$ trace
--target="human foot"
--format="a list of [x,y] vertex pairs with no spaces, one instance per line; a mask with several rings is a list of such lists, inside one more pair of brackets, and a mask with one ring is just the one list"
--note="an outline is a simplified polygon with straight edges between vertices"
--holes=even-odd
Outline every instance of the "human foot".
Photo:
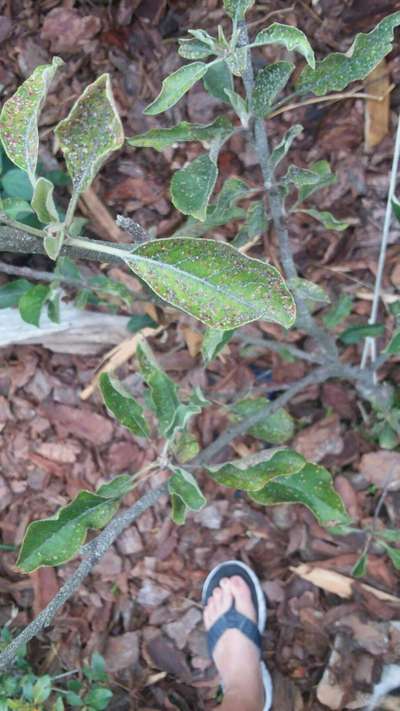
[[[243,700],[243,707],[252,711],[261,711],[264,706],[264,686],[260,666],[260,653],[255,644],[238,629],[227,629],[218,642],[213,653],[213,658],[223,683],[225,699],[232,695],[236,701]],[[254,622],[257,622],[256,612],[253,604],[249,587],[240,576],[234,576],[230,578],[223,578],[209,599],[204,612],[204,621],[207,632],[218,619],[231,608],[233,601],[236,610]]]

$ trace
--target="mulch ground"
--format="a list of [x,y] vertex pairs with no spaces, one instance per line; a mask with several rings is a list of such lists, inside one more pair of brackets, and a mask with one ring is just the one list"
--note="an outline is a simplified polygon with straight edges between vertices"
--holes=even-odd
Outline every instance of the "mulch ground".
[[[267,595],[271,615],[263,646],[277,692],[273,709],[284,711],[362,708],[384,665],[400,661],[399,607],[382,601],[356,582],[353,596],[346,600],[299,577],[292,569],[305,562],[349,576],[365,541],[362,533],[340,538],[329,535],[301,506],[257,507],[239,493],[220,489],[204,475],[201,482],[210,504],[179,529],[170,522],[167,499],[143,515],[108,552],[74,598],[60,612],[53,627],[31,645],[31,657],[38,669],[52,671],[78,667],[95,649],[104,654],[116,685],[112,709],[213,709],[218,680],[207,655],[201,620],[200,592],[203,579],[213,565],[228,558],[240,558],[256,569]],[[0,2],[0,84],[7,97],[35,67],[57,53],[67,62],[62,77],[54,86],[41,119],[42,162],[50,170],[62,165],[50,132],[88,83],[107,70],[127,135],[184,120],[211,122],[219,106],[198,87],[165,118],[145,118],[142,110],[158,92],[161,77],[179,67],[175,40],[193,26],[213,31],[223,17],[218,0],[192,4],[177,0],[92,2],[16,0]],[[155,456],[158,447],[133,438],[108,417],[97,392],[84,402],[79,395],[92,380],[102,356],[58,354],[39,345],[3,348],[0,369],[0,542],[18,545],[30,520],[52,514],[83,488],[91,489],[119,472],[134,472]],[[400,100],[397,88],[391,94],[391,132],[370,153],[365,151],[365,102],[360,99],[313,105],[283,114],[270,124],[273,143],[296,121],[306,128],[292,151],[292,160],[302,167],[324,157],[338,174],[338,183],[318,197],[318,207],[351,219],[351,228],[342,233],[327,232],[303,215],[291,220],[291,239],[302,276],[320,283],[334,298],[345,291],[355,299],[348,325],[368,319],[393,149],[393,127]],[[296,420],[295,447],[311,460],[324,464],[335,476],[336,486],[359,528],[371,523],[383,485],[385,468],[400,464],[400,451],[393,451],[391,463],[369,435],[365,415],[348,383],[330,382],[299,394],[288,407]],[[240,390],[264,395],[281,389],[306,374],[303,362],[284,363],[277,355],[234,344],[205,370],[193,349],[198,323],[171,310],[168,332],[150,341],[164,368],[185,390],[198,384],[213,402],[232,400]],[[107,164],[92,189],[111,214],[123,213],[163,237],[173,233],[181,219],[168,202],[169,174],[200,153],[199,144],[187,144],[161,154],[148,150],[122,150]],[[400,8],[398,1],[296,2],[258,2],[249,19],[256,30],[273,10],[274,20],[296,24],[307,33],[320,56],[331,50],[346,50],[356,32],[370,30],[384,15]],[[17,573],[14,552],[0,554],[0,627],[13,617],[13,628],[22,627],[43,608],[76,566],[76,561],[55,570],[46,567],[28,576]],[[239,133],[224,148],[219,160],[220,182],[234,174],[257,186],[256,158]],[[363,583],[400,596],[398,575],[387,557],[372,547]],[[225,413],[216,405],[196,419],[195,431],[205,447],[228,425]],[[398,232],[394,228],[388,253],[384,290],[391,298],[400,288]],[[400,525],[400,480],[398,476],[382,507],[379,525]],[[279,265],[274,235],[270,233],[250,253]],[[221,453],[220,460],[256,451],[258,443],[249,435]],[[3,255],[4,262],[34,269],[51,269],[46,258]],[[246,327],[250,335],[280,335],[277,327],[263,323]],[[392,83],[400,77],[400,57],[394,51],[386,64]],[[333,693],[326,677],[324,705],[317,698],[317,689],[330,660]],[[107,225],[93,218],[90,225],[93,236],[107,239]],[[361,350],[353,345],[344,351],[344,361],[357,363]],[[118,376],[133,384],[134,362],[120,368]],[[396,385],[400,375],[393,363],[381,372]],[[123,500],[129,505],[146,489],[144,485]],[[302,343],[302,334],[290,333],[290,342]],[[231,238],[236,230],[230,226],[219,233]],[[386,308],[380,315],[392,327]],[[109,272],[128,280],[116,269]]]

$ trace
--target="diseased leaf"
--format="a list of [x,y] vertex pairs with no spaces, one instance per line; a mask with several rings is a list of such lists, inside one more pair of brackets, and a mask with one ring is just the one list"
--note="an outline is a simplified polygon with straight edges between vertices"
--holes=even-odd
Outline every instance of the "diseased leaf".
[[169,493],[180,498],[188,509],[196,511],[199,510],[205,506],[207,502],[199,487],[197,482],[191,473],[179,467],[172,467],[171,469],[172,475],[168,481],[168,485]]
[[32,283],[22,277],[0,286],[0,308],[8,308],[17,306],[21,297],[24,294],[32,288]]
[[176,104],[192,86],[204,76],[208,69],[208,65],[202,62],[194,62],[181,67],[166,78],[162,83],[162,88],[156,99],[144,110],[144,114],[149,115],[157,115],[167,110]]
[[336,176],[332,172],[328,161],[324,160],[320,160],[310,165],[310,171],[319,176],[319,180],[318,181],[307,183],[306,180],[299,190],[299,201],[300,203],[304,201],[316,191],[334,184],[337,180]]
[[28,323],[39,327],[40,316],[43,306],[47,299],[50,293],[50,286],[39,284],[33,286],[22,294],[18,304],[19,312],[22,319]]
[[100,388],[104,402],[107,408],[114,416],[120,424],[135,434],[139,436],[145,437],[149,436],[149,428],[143,414],[143,409],[139,403],[125,389],[118,379],[109,375],[110,374],[104,372],[100,375],[99,382]]
[[240,20],[244,18],[245,14],[254,4],[256,0],[223,0],[224,7],[228,15],[233,19]]
[[230,70],[232,74],[238,77],[242,77],[246,69],[248,58],[248,50],[244,47],[237,47],[234,51],[225,57],[225,61]]
[[204,88],[210,95],[221,100],[221,101],[228,102],[228,98],[225,90],[233,91],[234,87],[232,74],[225,61],[220,61],[210,66],[203,79]]
[[41,177],[36,182],[31,203],[32,207],[35,211],[38,218],[41,222],[45,224],[59,221],[59,216],[55,204],[53,196],[54,186],[50,181],[45,178]]
[[322,320],[326,328],[333,329],[349,316],[351,312],[352,308],[353,299],[350,295],[346,294],[341,294],[336,304],[334,304],[330,310],[325,313]]
[[202,391],[196,386],[188,401],[184,403],[180,403],[176,411],[171,433],[176,432],[183,431],[191,417],[195,415],[200,414],[202,410],[209,402],[203,395]]
[[359,324],[351,327],[342,332],[339,336],[340,340],[347,345],[352,345],[357,343],[368,337],[378,337],[383,335],[385,329],[384,324]]
[[280,142],[273,150],[271,154],[271,162],[273,169],[277,166],[287,153],[289,150],[294,139],[301,134],[303,130],[303,126],[299,124],[295,124],[287,131],[283,138]]
[[291,289],[295,290],[300,293],[303,298],[312,301],[324,303],[330,303],[330,298],[326,291],[319,285],[308,280],[298,277],[292,279],[288,282]]
[[319,221],[327,230],[343,231],[349,227],[349,223],[343,220],[340,220],[335,217],[328,211],[321,211],[314,209],[303,209],[297,211],[308,215]]
[[293,183],[299,191],[305,187],[313,186],[317,185],[320,181],[320,177],[317,173],[310,169],[305,169],[294,165],[290,165],[285,175],[282,180],[283,185],[288,185],[289,183]]
[[113,499],[120,498],[131,491],[134,485],[132,479],[132,477],[126,474],[122,474],[113,478],[111,481],[106,483],[102,485],[97,489],[96,494],[105,498]]
[[313,50],[305,34],[297,28],[292,26],[278,23],[273,23],[268,27],[260,31],[256,36],[251,46],[259,46],[271,44],[276,44],[283,45],[289,51],[296,51],[303,55],[310,67],[315,67],[315,58]]
[[289,476],[278,477],[269,483],[263,488],[250,493],[251,498],[259,504],[270,505],[284,503],[301,503],[311,510],[321,524],[346,523],[350,521],[342,501],[333,487],[330,473],[323,466],[307,463],[298,473]]
[[180,497],[175,494],[171,494],[171,504],[172,508],[171,513],[171,518],[173,522],[177,525],[183,525],[186,520],[188,510],[183,501]]
[[174,237],[199,237],[216,227],[223,225],[234,220],[243,219],[246,215],[244,209],[237,206],[237,201],[241,198],[250,195],[251,191],[245,182],[237,178],[230,178],[225,181],[214,203],[208,204],[206,220],[202,221],[190,218],[175,232]]
[[51,64],[37,66],[30,77],[21,85],[13,96],[4,103],[0,115],[0,137],[5,150],[10,160],[22,170],[27,172],[32,183],[34,184],[38,155],[39,140],[38,129],[38,119],[51,82],[58,68],[64,63],[60,57],[54,57]]
[[244,245],[265,233],[268,227],[268,221],[263,200],[259,200],[251,204],[247,211],[246,218],[244,223],[231,243],[233,247],[239,248]]
[[207,365],[222,351],[225,346],[231,339],[235,332],[234,330],[222,331],[222,330],[207,328],[204,333],[201,351],[204,363]]
[[[204,59],[215,53],[214,49],[215,39],[201,29],[201,34],[190,38],[178,38],[178,54],[185,59],[193,60]],[[190,29],[188,33],[194,33]]]
[[275,98],[283,89],[286,85],[294,69],[294,65],[285,61],[279,61],[265,67],[258,71],[256,75],[253,96],[253,107],[255,115],[263,119],[267,114]]
[[292,450],[283,450],[270,449],[260,451],[253,455],[206,468],[209,475],[218,483],[224,486],[246,491],[257,491],[261,489],[270,481],[277,477],[289,477],[301,471],[305,465],[305,460],[301,455]]
[[177,433],[172,444],[172,450],[178,462],[182,464],[191,460],[199,453],[200,449],[199,443],[195,435],[187,430],[182,431]]
[[243,255],[228,244],[205,239],[169,238],[150,242],[139,246],[126,260],[129,267],[139,276],[164,300],[190,314],[212,328],[229,330],[258,319],[262,319],[279,323],[287,328],[294,324],[296,310],[294,300],[279,272],[273,266]]
[[400,330],[396,330],[398,331],[395,331],[389,343],[385,349],[385,353],[394,354],[396,354],[400,352]]
[[87,87],[73,106],[68,116],[56,126],[55,131],[65,158],[69,175],[71,176],[74,192],[79,194],[85,191],[90,185],[98,171],[111,154],[122,146],[124,141],[124,133],[121,121],[113,98],[109,74],[103,74],[94,82]]
[[396,529],[386,529],[378,530],[375,533],[376,536],[390,542],[400,542],[400,528]]
[[[292,438],[294,434],[294,420],[284,408],[281,408],[274,413],[266,416],[263,421],[253,427],[248,431],[252,436],[269,443],[278,445],[286,442]],[[232,406],[231,411],[241,419],[245,419],[265,408],[268,404],[267,398],[261,397],[255,398],[248,398],[238,401]]]
[[153,148],[158,151],[162,151],[166,148],[178,142],[195,141],[200,141],[204,143],[210,142],[214,139],[226,139],[231,135],[234,129],[230,121],[225,117],[219,117],[214,121],[208,125],[194,124],[184,121],[170,128],[158,129],[152,129],[145,133],[137,135],[127,139],[127,143],[131,146],[136,147],[148,147]]
[[65,228],[63,224],[59,223],[51,223],[45,227],[44,231],[45,235],[43,241],[45,250],[48,256],[55,261],[58,257],[60,253],[64,241],[65,233]]
[[17,563],[18,567],[25,572],[29,573],[45,565],[52,566],[59,565],[71,559],[78,552],[86,537],[88,529],[99,529],[104,527],[110,520],[119,507],[119,495],[114,498],[107,497],[87,491],[81,491],[73,501],[59,510],[56,516],[31,523],[28,527],[21,547]]
[[190,215],[197,219],[204,221],[207,215],[207,208],[209,200],[215,186],[218,173],[217,167],[214,161],[209,158],[208,153],[200,156],[180,170],[174,173],[171,183],[171,198],[174,205],[179,211],[186,215]]
[[138,343],[136,353],[143,378],[150,390],[151,404],[158,420],[160,433],[166,437],[170,437],[174,430],[174,425],[178,409],[181,404],[177,394],[177,388],[175,384],[159,366],[149,345],[143,338]]
[[323,60],[317,63],[315,69],[306,67],[300,75],[296,89],[302,93],[311,92],[318,96],[322,96],[331,91],[341,91],[351,82],[364,79],[392,49],[392,44],[394,29],[400,25],[400,11],[386,17],[368,34],[361,33],[357,35],[352,45],[346,53],[339,53],[335,52],[329,55]]

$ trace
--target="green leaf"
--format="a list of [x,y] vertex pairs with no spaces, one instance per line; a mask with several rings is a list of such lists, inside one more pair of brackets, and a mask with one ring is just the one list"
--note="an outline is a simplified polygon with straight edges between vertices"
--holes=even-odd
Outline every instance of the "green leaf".
[[384,539],[385,540],[391,542],[400,542],[400,529],[382,529],[382,530],[374,532],[374,535]]
[[39,115],[51,82],[57,70],[64,62],[58,57],[54,57],[51,64],[37,66],[30,77],[21,85],[13,96],[4,103],[0,115],[0,137],[5,150],[10,160],[22,170],[28,173],[30,180],[34,184],[38,155],[39,138],[38,131],[38,123]]
[[278,23],[273,23],[268,27],[260,31],[257,35],[251,46],[257,46],[273,44],[283,45],[289,51],[296,51],[303,55],[310,67],[315,67],[315,59],[313,50],[305,34],[296,27]]
[[31,289],[32,283],[23,278],[20,278],[4,284],[0,286],[0,308],[8,308],[17,306],[22,295]]
[[90,287],[104,295],[109,295],[115,297],[120,300],[123,301],[126,306],[131,306],[133,299],[133,293],[122,282],[111,279],[103,274],[88,278],[88,283]]
[[255,85],[253,95],[253,106],[255,115],[263,119],[267,114],[275,98],[285,87],[295,67],[291,63],[284,61],[279,61],[275,63],[267,66],[257,72],[255,80]]
[[103,656],[99,652],[95,651],[92,656],[90,668],[91,674],[89,679],[96,681],[107,681],[108,677],[106,670],[105,660]]
[[137,135],[127,139],[127,143],[131,146],[136,147],[149,147],[161,151],[170,146],[178,142],[196,141],[207,142],[217,139],[224,139],[233,133],[233,127],[230,121],[225,117],[220,117],[208,125],[194,124],[184,121],[170,128],[158,129],[152,129],[145,133]]
[[234,220],[243,219],[246,215],[245,211],[236,204],[239,199],[248,196],[251,192],[247,184],[239,178],[230,178],[225,181],[219,193],[216,197],[216,201],[208,206],[206,220],[200,221],[190,217],[179,230],[175,232],[174,237],[199,237],[211,230],[226,223]]
[[204,363],[207,365],[216,358],[217,355],[223,350],[225,346],[231,339],[235,332],[235,330],[230,330],[226,331],[215,329],[207,328],[204,333],[201,351]]
[[135,315],[130,318],[127,324],[127,328],[129,332],[136,333],[140,331],[145,328],[157,328],[158,324],[149,316],[146,314],[141,314],[139,315]]
[[400,25],[400,11],[386,17],[368,34],[358,34],[349,50],[345,53],[332,53],[323,60],[317,63],[315,69],[305,68],[299,78],[296,89],[302,93],[309,92],[321,96],[331,91],[341,91],[351,82],[364,79],[392,49],[392,44],[394,28]]
[[398,199],[394,196],[392,200],[392,206],[393,212],[397,220],[400,222],[400,203]]
[[59,221],[59,215],[53,197],[54,185],[48,180],[46,178],[40,177],[36,183],[31,203],[32,207],[35,211],[38,218],[41,222],[45,224]]
[[25,572],[29,573],[42,566],[54,566],[59,565],[69,560],[78,552],[86,537],[88,529],[99,529],[104,527],[111,519],[119,507],[119,496],[114,498],[104,496],[84,490],[79,493],[72,502],[61,508],[56,515],[51,518],[35,521],[28,526],[20,551],[17,563],[18,567]]
[[156,99],[144,110],[144,114],[149,115],[157,115],[167,110],[176,104],[192,86],[204,76],[208,69],[208,65],[202,62],[194,62],[181,67],[166,78],[162,83],[162,88]]
[[158,420],[160,433],[165,437],[169,437],[173,433],[175,420],[178,409],[181,404],[177,395],[177,388],[175,384],[159,366],[147,342],[142,338],[138,343],[136,352],[141,372],[145,382],[150,389],[151,401],[153,408]]
[[8,197],[19,198],[22,200],[31,201],[33,194],[33,190],[32,185],[27,174],[18,168],[13,168],[5,173],[1,179],[1,186]]
[[72,180],[73,189],[76,194],[82,193],[89,187],[98,171],[113,151],[118,149],[124,144],[124,134],[122,124],[113,98],[109,74],[103,74],[94,82],[87,87],[75,103],[67,117],[56,126],[55,133],[63,151],[69,174]]
[[375,338],[383,335],[385,329],[384,324],[363,324],[361,325],[356,325],[349,328],[342,332],[339,336],[340,340],[347,345],[352,345],[361,341],[367,337],[371,337]]
[[246,128],[248,127],[250,119],[250,114],[247,102],[242,96],[234,91],[235,90],[225,89],[225,93],[228,98],[231,105],[235,112],[239,118],[243,127]]
[[352,308],[353,299],[350,295],[346,294],[341,294],[336,304],[332,306],[330,310],[325,313],[322,320],[326,328],[333,329],[349,316],[351,312]]
[[340,220],[335,217],[328,211],[321,211],[313,209],[302,209],[295,212],[300,212],[308,215],[319,221],[327,230],[343,231],[349,227],[349,223],[343,220]]
[[60,295],[58,291],[52,290],[49,296],[47,303],[47,308],[49,319],[54,323],[60,323]]
[[209,402],[203,395],[200,388],[196,387],[190,397],[187,403],[180,403],[176,411],[174,420],[169,434],[175,432],[184,430],[191,417],[195,415],[200,414],[202,410]]
[[45,227],[44,231],[45,235],[43,241],[45,250],[47,254],[52,260],[56,261],[60,253],[61,249],[63,245],[65,234],[65,226],[61,223],[51,223]]
[[299,202],[303,202],[316,191],[334,184],[337,180],[336,176],[332,173],[328,161],[324,160],[320,160],[310,165],[310,171],[319,176],[319,180],[308,183],[305,181],[299,190]]
[[110,499],[114,499],[121,498],[132,490],[133,486],[132,477],[126,474],[122,474],[113,478],[112,480],[102,485],[97,489],[96,493],[104,498]]
[[247,211],[246,218],[244,223],[235,237],[231,244],[238,249],[244,245],[265,233],[268,227],[268,222],[264,204],[262,199],[251,204]]
[[400,329],[394,332],[391,339],[384,352],[390,354],[396,354],[400,352]]
[[352,569],[351,574],[353,577],[360,578],[366,574],[367,570],[368,556],[368,552],[362,554],[356,562]]
[[172,508],[171,513],[171,518],[173,522],[177,525],[183,525],[186,520],[188,510],[184,502],[180,497],[175,494],[171,494],[171,504]]
[[180,170],[174,173],[171,183],[171,198],[174,205],[179,211],[186,215],[190,215],[200,220],[205,221],[207,214],[207,208],[210,197],[214,189],[218,173],[217,167],[214,161],[209,158],[208,153],[200,156]]
[[110,700],[113,696],[113,692],[109,689],[102,687],[97,687],[92,689],[83,697],[83,701],[86,706],[97,711],[102,711],[108,707]]
[[126,259],[130,268],[148,284],[156,294],[169,303],[185,311],[210,327],[222,330],[230,330],[255,320],[262,319],[275,322],[289,328],[295,321],[295,303],[280,274],[273,266],[243,255],[228,244],[205,239],[198,240],[169,238],[150,242],[140,246]]
[[146,437],[150,434],[149,428],[143,414],[143,409],[139,403],[125,390],[119,380],[104,372],[100,375],[99,382],[100,388],[106,407],[111,412],[121,425],[125,427],[133,433],[139,436]]
[[245,491],[254,491],[263,490],[266,484],[277,477],[289,477],[301,471],[305,465],[305,460],[301,455],[292,450],[285,450],[267,449],[246,457],[206,468],[208,473],[215,482],[227,487]]
[[0,198],[0,212],[4,212],[10,219],[22,221],[26,217],[33,214],[33,210],[27,201],[16,198],[7,198]]
[[271,163],[273,168],[275,168],[285,156],[289,150],[293,141],[297,137],[301,134],[303,130],[303,126],[299,124],[295,124],[286,132],[283,138],[277,146],[273,150],[271,154]]
[[40,315],[44,304],[48,298],[50,291],[50,286],[40,284],[33,286],[28,290],[24,292],[19,301],[18,306],[21,318],[28,323],[39,327]]
[[312,301],[326,303],[330,303],[330,298],[326,291],[322,287],[315,283],[299,277],[294,278],[289,280],[288,284],[292,290],[296,290],[305,299]]
[[390,450],[395,448],[399,443],[399,439],[397,434],[395,430],[386,422],[383,427],[379,435],[379,446],[383,449],[388,449]]
[[246,13],[254,4],[256,0],[223,0],[223,4],[225,9],[227,13],[232,19],[241,20],[243,19]]
[[73,260],[66,256],[62,256],[58,258],[54,271],[55,275],[59,275],[71,279],[79,281],[82,277],[81,273]]
[[[294,420],[284,408],[281,408],[274,413],[266,416],[262,422],[249,429],[249,434],[268,443],[277,445],[285,443],[293,437],[294,433]],[[268,404],[267,398],[261,397],[255,398],[246,398],[235,403],[231,410],[236,415],[242,419],[246,419],[265,408]]]
[[400,570],[400,549],[397,549],[392,547],[385,544],[385,550],[390,559],[394,566],[397,570]]
[[[310,169],[305,169],[291,164],[282,180],[283,185],[288,185],[292,182],[299,191],[299,195],[302,188],[309,188],[316,185],[320,182],[319,174]],[[301,201],[299,197],[299,203]]]
[[232,91],[234,90],[234,86],[232,74],[225,61],[221,61],[211,65],[207,71],[203,79],[203,85],[208,94],[225,102],[228,102],[227,94],[225,90]]
[[32,691],[33,699],[32,699],[35,704],[42,703],[48,699],[52,690],[52,679],[50,675],[46,674],[37,679],[37,680],[33,686]]
[[197,482],[191,473],[179,467],[172,467],[171,469],[172,475],[168,481],[168,485],[169,493],[180,498],[188,509],[197,511],[204,507],[207,502],[199,487]]
[[325,468],[308,462],[299,472],[290,476],[278,477],[261,489],[250,494],[251,498],[258,503],[266,505],[285,503],[301,503],[311,510],[320,523],[327,525],[335,523],[348,523],[349,519],[342,501],[333,487],[331,476]]

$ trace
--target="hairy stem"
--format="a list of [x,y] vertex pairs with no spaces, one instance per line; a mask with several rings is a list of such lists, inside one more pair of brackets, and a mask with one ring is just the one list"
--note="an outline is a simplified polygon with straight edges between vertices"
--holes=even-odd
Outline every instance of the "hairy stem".
[[120,534],[145,511],[155,503],[160,497],[168,492],[167,483],[163,484],[146,494],[128,509],[115,517],[102,532],[85,547],[85,557],[75,571],[44,609],[37,616],[8,646],[0,655],[0,670],[4,670],[12,665],[15,660],[16,654],[21,645],[28,643],[31,639],[39,634],[42,630],[50,625],[57,612],[79,587],[82,582]]
[[[253,124],[253,141],[263,178],[265,190],[268,196],[271,214],[278,241],[281,262],[285,275],[289,280],[297,277],[297,271],[293,256],[286,224],[284,207],[279,192],[270,158],[270,150],[267,131],[264,120],[255,117]],[[313,337],[324,350],[327,358],[335,362],[338,358],[338,352],[334,339],[315,322],[306,304],[298,291],[294,289],[297,308],[297,326]],[[251,54],[248,50],[247,66],[243,78],[249,109],[252,113],[253,102],[254,76]],[[240,40],[239,44],[243,46],[248,45],[248,34],[245,22],[240,25]]]

